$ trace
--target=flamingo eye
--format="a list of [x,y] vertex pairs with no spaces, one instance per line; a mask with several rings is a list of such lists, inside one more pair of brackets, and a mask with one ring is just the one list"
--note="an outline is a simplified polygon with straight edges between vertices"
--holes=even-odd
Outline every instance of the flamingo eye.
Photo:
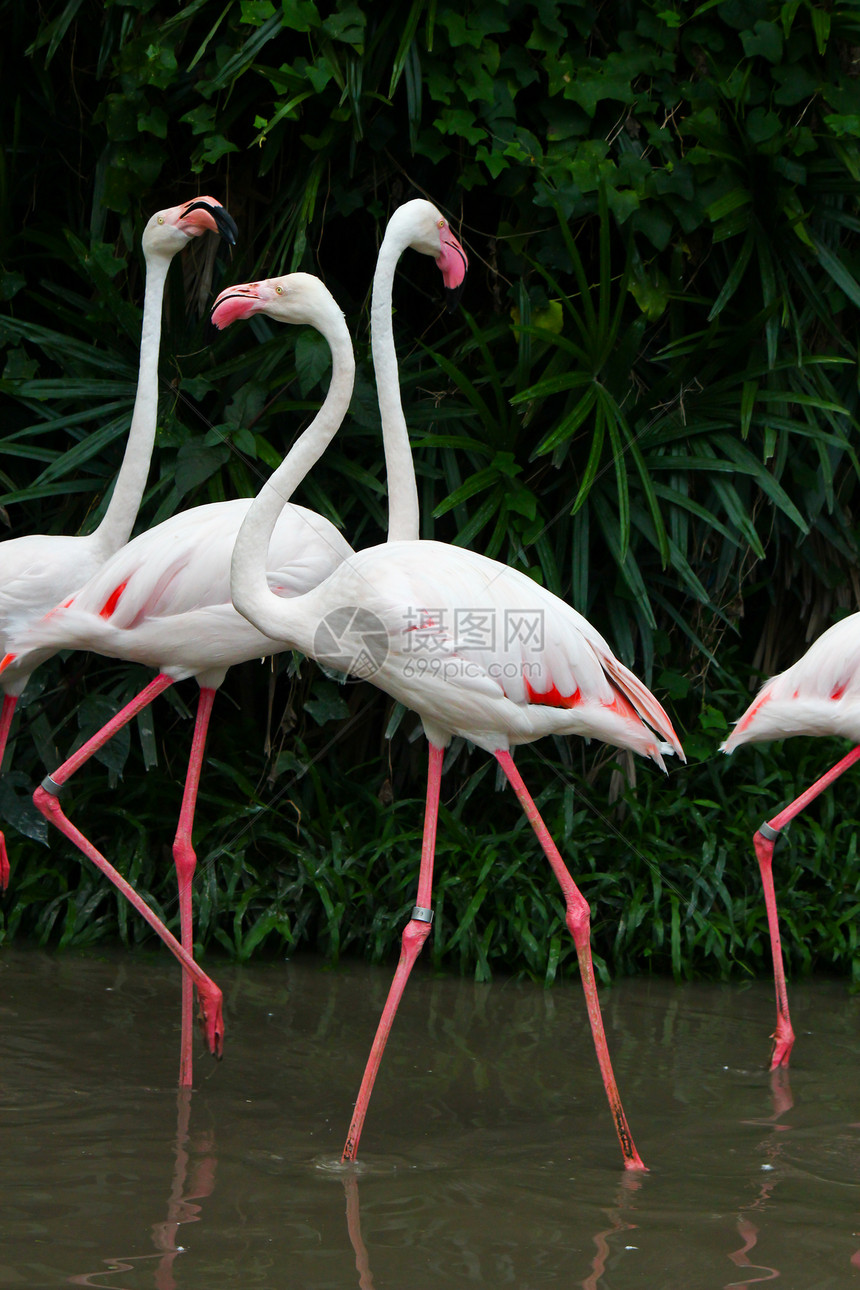
[[276,286],[275,290],[277,294],[283,294],[284,290],[282,286]]
[[157,221],[159,225],[163,225],[165,221],[164,220],[164,216],[160,215],[157,217]]
[[444,229],[447,225],[446,219],[440,219],[437,226],[440,229]]

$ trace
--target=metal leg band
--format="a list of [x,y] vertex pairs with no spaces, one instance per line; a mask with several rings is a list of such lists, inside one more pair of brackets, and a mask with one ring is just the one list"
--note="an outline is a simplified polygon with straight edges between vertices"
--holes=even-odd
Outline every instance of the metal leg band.
[[781,830],[773,828],[768,822],[764,822],[759,827],[757,831],[765,840],[773,841],[777,839],[780,835]]
[[41,783],[40,787],[46,792],[58,798],[63,786],[55,782],[50,775],[47,775]]
[[434,912],[431,908],[418,906],[416,905],[413,909],[411,915],[412,920],[424,922],[429,924],[433,922]]

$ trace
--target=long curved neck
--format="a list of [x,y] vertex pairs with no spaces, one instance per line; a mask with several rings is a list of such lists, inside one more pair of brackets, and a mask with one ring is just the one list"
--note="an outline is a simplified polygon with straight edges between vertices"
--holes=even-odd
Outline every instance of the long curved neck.
[[386,235],[380,249],[373,285],[371,308],[371,346],[381,418],[389,500],[389,519],[388,540],[417,540],[419,536],[419,505],[411,446],[402,405],[392,320],[394,271],[404,247]]
[[156,431],[158,394],[158,370],[164,285],[170,261],[161,256],[146,260],[146,277],[137,389],[128,438],[122,462],[105,515],[92,536],[93,541],[102,549],[105,559],[129,540],[146,484]]
[[323,453],[337,431],[348,409],[354,383],[354,360],[351,341],[343,317],[335,307],[325,321],[316,324],[330,346],[332,358],[332,378],[327,396],[317,415],[293,446],[287,456],[258,494],[241,527],[234,546],[231,569],[231,593],[235,608],[267,635],[275,639],[296,639],[295,622],[301,615],[302,596],[283,599],[269,589],[266,573],[266,563],[270,539],[281,511],[305,476]]

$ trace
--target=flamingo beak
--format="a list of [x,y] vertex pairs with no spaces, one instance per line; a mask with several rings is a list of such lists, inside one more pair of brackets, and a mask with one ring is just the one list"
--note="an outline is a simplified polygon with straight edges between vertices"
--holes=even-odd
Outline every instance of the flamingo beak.
[[462,245],[447,227],[442,234],[440,255],[435,262],[442,272],[448,312],[453,312],[460,300],[468,267],[468,259]]
[[[203,211],[208,214],[212,222],[211,227],[230,245],[235,245],[238,235],[237,225],[226,209],[222,205],[206,199],[199,199],[188,204],[180,218],[185,219],[195,211]],[[211,226],[207,222],[207,227]]]
[[250,286],[228,288],[219,295],[213,305],[210,317],[211,323],[219,330],[223,330],[236,320],[247,318],[259,309],[260,297],[256,289]]

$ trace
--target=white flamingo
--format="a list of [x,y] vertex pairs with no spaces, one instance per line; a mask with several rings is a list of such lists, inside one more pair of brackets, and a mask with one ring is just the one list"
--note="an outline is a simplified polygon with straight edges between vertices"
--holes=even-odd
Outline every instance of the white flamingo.
[[[29,535],[4,541],[0,550],[0,658],[8,652],[11,634],[38,620],[64,598],[78,589],[129,539],[147,479],[156,427],[158,392],[158,364],[164,284],[172,258],[194,238],[214,230],[233,245],[237,227],[227,211],[213,197],[203,196],[154,214],[145,227],[142,238],[146,275],[137,390],[125,453],[105,515],[94,533],[85,536]],[[13,658],[7,657],[0,684],[4,697],[0,714],[0,761],[1,765],[16,705],[34,669],[64,645],[60,643]],[[10,874],[5,839],[0,831],[0,887],[6,888]]]
[[[234,610],[230,597],[230,561],[235,537],[251,505],[251,499],[239,499],[182,512],[134,539],[76,594],[32,627],[20,641],[31,649],[61,636],[65,645],[159,668],[157,677],[44,782],[33,798],[39,809],[115,882],[115,870],[62,813],[56,794],[60,787],[125,724],[177,680],[195,676],[200,688],[194,735],[173,851],[179,890],[182,961],[187,968],[193,954],[192,880],[196,865],[192,831],[206,736],[215,695],[230,666],[293,648],[283,637],[266,638]],[[333,524],[303,506],[284,507],[267,548],[267,575],[274,594],[292,598],[325,579],[353,550]],[[453,235],[444,241],[436,208],[422,202],[423,211],[394,212],[381,249],[374,284],[372,316],[374,360],[383,371],[390,370],[394,346],[390,320],[394,268],[404,249],[410,245],[438,260],[449,288],[466,262]],[[348,409],[354,374],[352,349],[342,315],[321,283],[306,275],[294,275],[271,286],[272,298],[285,301],[284,320],[317,326],[332,348],[332,379],[324,408],[338,426]],[[417,492],[413,508],[402,485],[407,457],[397,440],[408,436],[399,399],[387,398],[381,408],[388,472],[401,483],[402,504],[392,520],[404,534],[418,534]],[[192,1083],[193,978],[202,991],[209,1047],[220,1044],[222,1022],[215,1006],[212,981],[197,969],[183,977],[180,1085]],[[213,320],[219,328],[264,306],[259,284],[250,283],[224,291],[213,308]],[[142,901],[136,906],[175,954],[175,941]]]
[[[354,1160],[381,1055],[408,976],[430,929],[433,861],[443,751],[453,734],[462,736],[496,757],[523,807],[565,895],[568,926],[574,938],[598,1060],[627,1168],[644,1168],[630,1133],[610,1063],[591,960],[589,908],[564,864],[511,758],[510,747],[553,733],[595,736],[650,757],[664,769],[663,753],[684,754],[666,713],[648,689],[614,657],[604,639],[580,614],[520,572],[471,551],[432,541],[395,541],[350,555],[323,584],[288,602],[274,596],[266,580],[265,552],[284,503],[339,428],[336,419],[320,415],[301,437],[252,505],[239,533],[233,555],[231,584],[235,607],[268,636],[284,638],[325,664],[361,675],[419,714],[430,745],[428,784],[417,902],[402,938],[402,952],[363,1079],[342,1159]],[[256,287],[270,317],[284,317],[290,291],[274,282]]]
[[753,841],[761,876],[766,905],[773,960],[777,1016],[770,1070],[788,1065],[794,1039],[789,1012],[772,869],[774,842],[784,827],[860,757],[860,614],[853,614],[826,630],[791,667],[767,681],[720,748],[728,754],[743,744],[781,739],[797,735],[847,737],[857,745],[809,788],[756,830]]

